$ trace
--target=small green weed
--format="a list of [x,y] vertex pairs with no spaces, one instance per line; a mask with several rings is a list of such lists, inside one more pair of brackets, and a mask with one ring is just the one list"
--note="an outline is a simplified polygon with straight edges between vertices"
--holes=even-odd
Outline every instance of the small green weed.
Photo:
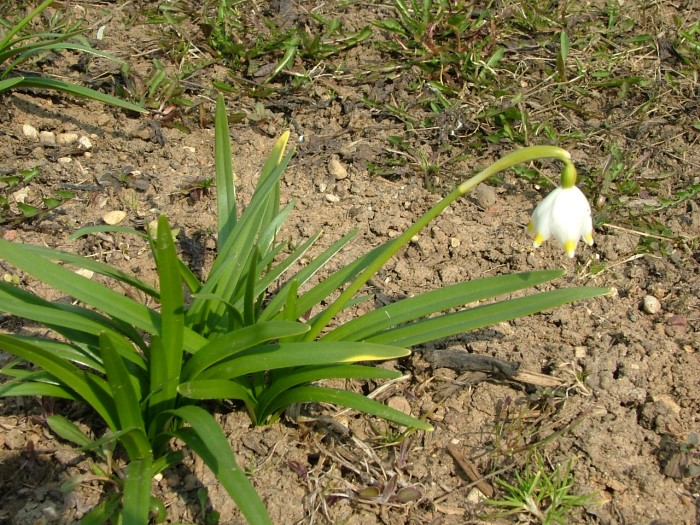
[[71,24],[62,23],[59,15],[55,13],[49,20],[50,31],[39,33],[26,31],[31,22],[38,18],[55,0],[46,0],[15,24],[0,18],[0,29],[4,29],[0,43],[0,93],[8,89],[31,88],[57,90],[85,97],[132,111],[143,112],[144,109],[121,99],[81,86],[58,80],[18,71],[19,67],[29,64],[30,60],[49,52],[59,52],[63,50],[73,50],[117,60],[117,58],[92,48],[82,36],[83,31],[79,23]]
[[539,523],[543,525],[559,524],[564,525],[570,523],[573,514],[582,508],[596,503],[595,493],[574,494],[574,480],[571,471],[573,460],[569,460],[565,465],[558,465],[553,468],[545,462],[542,455],[535,453],[532,459],[521,471],[515,470],[508,481],[502,478],[495,478],[495,483],[500,489],[501,497],[497,499],[487,499],[486,503],[500,509],[495,514],[489,515],[488,519],[512,517],[517,516],[519,521]]
[[38,180],[41,172],[39,167],[22,170],[0,176],[0,224],[7,223],[16,224],[29,219],[41,219],[49,212],[74,197],[74,193],[67,190],[56,190],[50,193],[40,187],[32,191],[34,196],[30,197],[26,191],[30,182]]

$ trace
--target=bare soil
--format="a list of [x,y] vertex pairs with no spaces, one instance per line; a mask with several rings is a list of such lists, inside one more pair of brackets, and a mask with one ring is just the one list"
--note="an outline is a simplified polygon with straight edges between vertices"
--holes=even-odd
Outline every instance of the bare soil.
[[[275,523],[432,523],[453,524],[489,522],[482,495],[446,448],[454,444],[492,486],[494,474],[508,480],[510,471],[532,461],[534,448],[553,466],[571,461],[576,493],[595,492],[595,502],[569,516],[570,523],[631,524],[700,524],[700,481],[686,467],[699,459],[681,446],[700,428],[699,261],[696,240],[700,231],[699,203],[692,199],[657,212],[675,240],[664,253],[639,250],[641,234],[613,215],[595,233],[596,246],[581,248],[572,261],[551,241],[535,252],[524,230],[530,211],[548,190],[509,173],[450,208],[383,269],[368,291],[380,303],[470,278],[518,271],[564,267],[568,273],[555,286],[590,285],[613,287],[616,293],[415,349],[412,358],[389,364],[407,375],[380,396],[397,407],[407,403],[414,415],[427,415],[436,431],[412,434],[393,445],[390,427],[383,422],[322,406],[313,409],[332,418],[309,421],[290,418],[269,427],[253,428],[240,406],[213,404],[241,464],[247,468]],[[422,112],[408,86],[421,71],[412,70],[367,84],[349,73],[384,59],[370,44],[346,52],[343,73],[321,75],[302,90],[289,90],[263,102],[269,113],[264,120],[244,119],[231,124],[233,160],[241,202],[247,202],[265,157],[277,136],[290,127],[296,154],[283,179],[282,198],[297,204],[282,234],[298,242],[323,228],[319,250],[354,228],[361,229],[356,241],[333,262],[338,268],[404,229],[455,183],[518,146],[505,140],[471,151],[467,132],[446,127],[411,135],[393,115],[369,107],[363,99],[383,97]],[[105,106],[52,93],[12,92],[3,96],[0,111],[0,167],[8,172],[40,166],[41,178],[28,188],[27,200],[62,188],[76,191],[76,197],[41,219],[0,226],[4,239],[42,244],[106,261],[146,279],[153,279],[153,265],[143,241],[118,234],[67,240],[75,229],[100,222],[107,211],[125,210],[124,224],[141,227],[164,212],[180,230],[181,250],[192,266],[206,272],[215,250],[215,190],[196,189],[197,182],[213,177],[213,102],[199,90],[200,109],[176,109],[176,118],[129,116]],[[0,524],[75,523],[100,499],[102,485],[87,481],[66,492],[60,488],[71,477],[90,474],[92,459],[53,437],[43,421],[47,412],[60,412],[80,424],[94,425],[93,415],[79,406],[60,401],[8,398],[0,402]],[[697,180],[700,157],[697,133],[688,123],[698,119],[697,106],[681,108],[669,97],[668,116],[633,135],[625,126],[633,108],[615,100],[614,92],[601,91],[590,94],[591,119],[574,118],[563,109],[551,119],[590,131],[596,125],[595,141],[565,143],[584,174],[602,169],[606,145],[613,141],[640,162],[639,177],[667,174],[654,192],[644,191],[623,210],[652,203]],[[153,484],[155,492],[168,506],[169,522],[210,523],[213,510],[220,513],[220,524],[242,523],[242,516],[200,460],[194,456]],[[95,27],[107,24],[102,48],[129,61],[134,70],[146,75],[158,49],[158,28],[141,24],[140,11],[130,4],[67,2]],[[387,140],[400,134],[433,156],[448,142],[464,155],[427,181],[410,163],[383,178],[368,172],[367,164],[386,165],[397,156]],[[451,349],[517,363],[521,374],[511,378],[495,371],[465,372],[434,365],[433,352]],[[351,3],[343,7],[317,6],[324,13],[339,16],[350,30],[389,12],[377,4]],[[91,149],[33,141],[22,132],[26,123],[38,130],[89,137]],[[45,66],[49,72],[81,80],[70,66],[78,57],[66,53]],[[231,113],[253,113],[257,100],[238,93],[227,98]],[[224,68],[212,65],[191,81],[201,86],[227,78]],[[505,100],[475,101],[466,96],[459,115],[468,119],[476,104],[497,105]],[[392,498],[405,486],[419,489],[420,497]],[[2,318],[0,330],[22,331],[16,319]],[[540,164],[541,173],[556,179],[557,165]],[[644,296],[656,297],[661,309],[644,309]],[[315,2],[292,2],[300,17]],[[659,24],[684,13],[669,6]],[[379,385],[352,384],[347,387],[370,393]],[[115,73],[113,63],[95,62],[108,73]],[[374,40],[387,37],[375,30]]]

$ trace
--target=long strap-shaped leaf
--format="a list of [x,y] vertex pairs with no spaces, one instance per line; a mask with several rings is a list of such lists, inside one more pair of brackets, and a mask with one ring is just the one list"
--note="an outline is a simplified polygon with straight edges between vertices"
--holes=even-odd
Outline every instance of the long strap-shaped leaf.
[[[151,334],[157,334],[160,329],[160,314],[133,300],[105,286],[77,274],[40,257],[30,257],[24,249],[24,245],[16,244],[0,239],[0,258],[41,280],[45,283],[119,320],[130,324]],[[206,339],[189,329],[185,334],[185,348],[190,351],[195,351],[201,346],[206,343]]]
[[258,400],[257,410],[260,419],[264,419],[268,415],[268,408],[277,397],[293,387],[326,379],[393,379],[401,377],[401,372],[374,366],[350,365],[332,365],[330,366],[311,366],[289,371],[285,371],[274,378],[271,384],[263,393]]
[[12,354],[34,364],[50,373],[65,385],[69,385],[80,397],[97,411],[111,429],[119,428],[118,419],[111,389],[105,381],[98,377],[83,371],[71,363],[54,355],[40,346],[0,333],[0,349]]
[[231,148],[229,134],[228,121],[223,94],[219,93],[216,103],[215,132],[215,167],[217,194],[217,209],[218,237],[221,244],[225,243],[237,221],[236,193],[234,183],[234,176],[231,163]]
[[200,379],[210,379],[215,378],[228,379],[263,371],[311,365],[320,365],[350,363],[364,361],[378,361],[408,356],[410,351],[397,345],[391,346],[352,342],[335,342],[329,343],[311,342],[262,345],[240,352],[230,359],[222,363],[211,367],[200,374]]
[[144,108],[110,95],[88,88],[57,80],[53,79],[37,77],[25,77],[21,85],[27,87],[48,89],[60,91],[92,99],[100,102],[136,112],[143,113],[147,111]]
[[[101,332],[107,331],[116,334],[118,324],[93,311],[73,305],[51,303],[35,295],[0,281],[0,311],[4,311],[13,315],[38,322],[52,329],[74,343],[90,347],[96,346],[97,338]],[[145,369],[145,364],[142,358],[132,347],[125,356],[141,368]],[[132,336],[134,342],[143,348],[144,344],[138,334],[133,330],[128,330]]]
[[123,507],[122,511],[123,519],[123,523],[137,525],[147,525],[149,521],[149,514],[151,499],[151,477],[152,457],[146,457],[144,458],[130,461],[125,470],[124,488]]
[[173,433],[199,455],[221,483],[236,503],[250,524],[257,525],[266,525],[272,523],[257,493],[243,471],[237,463],[233,452],[221,428],[211,415],[200,407],[190,406],[185,406],[174,410],[170,412],[190,424],[190,428],[181,429]]
[[478,301],[510,293],[547,282],[562,276],[565,270],[547,270],[536,272],[530,272],[498,276],[458,283],[402,300],[387,306],[379,308],[340,326],[323,336],[320,340],[362,340],[390,328],[439,312]]
[[385,331],[366,339],[366,342],[396,345],[409,347],[427,342],[441,339],[480,328],[529,315],[569,303],[611,293],[608,288],[591,288],[572,288],[555,290],[468,309],[461,311],[419,321]]
[[277,339],[305,333],[308,329],[308,325],[290,321],[270,321],[249,326],[230,332],[210,342],[189,358],[183,369],[181,377],[184,382],[194,379],[203,371],[209,367],[233,355],[251,347]]
[[161,307],[161,328],[158,337],[159,344],[153,346],[150,356],[151,390],[149,401],[150,420],[158,413],[175,407],[183,359],[184,303],[181,277],[176,250],[171,230],[166,217],[162,214],[158,220],[158,226],[156,246],[156,254],[157,267],[160,283]]
[[360,394],[340,389],[312,386],[301,386],[292,389],[277,397],[273,403],[267,408],[271,414],[293,403],[313,402],[322,403],[329,403],[350,408],[394,422],[401,425],[430,431],[434,428],[429,424],[414,417],[389,407]]

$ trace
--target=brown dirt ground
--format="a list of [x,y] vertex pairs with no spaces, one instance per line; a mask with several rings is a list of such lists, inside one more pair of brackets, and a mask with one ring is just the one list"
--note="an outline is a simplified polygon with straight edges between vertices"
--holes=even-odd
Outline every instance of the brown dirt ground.
[[[565,259],[557,246],[549,242],[535,252],[523,231],[529,213],[544,191],[510,173],[498,184],[452,206],[376,277],[370,290],[382,302],[466,279],[516,271],[564,267],[568,275],[555,285],[600,285],[615,288],[616,294],[450,339],[390,365],[406,372],[407,378],[392,385],[382,396],[399,404],[407,400],[414,415],[429,414],[436,431],[413,434],[396,446],[386,446],[386,424],[324,407],[338,421],[335,425],[288,420],[266,428],[252,428],[246,415],[228,405],[213,405],[241,464],[247,468],[275,523],[485,523],[482,499],[446,448],[453,443],[485,474],[532,460],[527,445],[561,430],[561,436],[537,448],[552,466],[571,460],[576,493],[597,492],[598,502],[569,517],[571,523],[697,524],[700,506],[698,478],[683,477],[682,462],[698,460],[682,454],[680,447],[700,426],[699,300],[698,253],[680,242],[667,254],[638,253],[638,232],[610,227],[598,228],[595,247],[581,249],[574,260]],[[208,268],[216,244],[214,195],[189,196],[181,188],[196,180],[213,176],[213,103],[202,94],[203,126],[196,110],[183,116],[190,133],[148,118],[136,118],[94,103],[46,93],[13,92],[3,97],[0,113],[0,165],[5,171],[41,166],[40,184],[31,185],[28,198],[60,187],[76,189],[77,197],[41,220],[1,227],[4,238],[47,245],[101,259],[147,279],[154,277],[148,251],[140,240],[114,234],[71,241],[66,237],[80,227],[100,223],[106,211],[126,210],[125,225],[142,225],[164,212],[180,230],[181,248],[195,267]],[[365,84],[330,74],[317,80],[313,89],[276,98],[267,105],[273,116],[260,124],[245,119],[230,126],[240,201],[248,200],[257,172],[276,137],[291,125],[297,153],[282,182],[283,198],[297,202],[283,235],[302,241],[321,227],[325,232],[318,250],[356,226],[362,233],[333,263],[339,267],[405,228],[457,178],[469,174],[516,146],[497,143],[445,168],[435,192],[426,191],[423,179],[408,170],[386,178],[370,176],[365,166],[391,158],[386,136],[404,133],[402,123],[363,104],[361,98],[382,93],[408,103],[415,95],[405,91],[408,80],[401,77]],[[100,499],[101,485],[85,482],[66,494],[59,489],[69,477],[89,473],[91,459],[54,438],[44,424],[45,409],[59,412],[84,425],[92,417],[83,408],[59,401],[48,407],[33,399],[5,399],[0,404],[0,524],[74,523]],[[566,144],[585,173],[604,163],[602,144],[612,141],[640,156],[650,146],[653,154],[644,156],[642,174],[671,173],[673,182],[642,198],[655,199],[684,184],[696,183],[700,151],[687,119],[669,119],[632,137],[616,130],[632,109],[619,106],[608,112],[604,101],[594,97],[595,111],[607,117],[606,126],[576,119],[571,126],[600,125],[599,143]],[[169,472],[153,488],[168,506],[170,522],[204,523],[211,508],[221,513],[221,524],[241,523],[242,517],[199,459],[190,456],[182,467]],[[94,27],[108,23],[103,48],[128,59],[136,71],[147,73],[157,38],[153,27],[123,22],[135,11],[129,5],[76,2]],[[425,359],[425,350],[454,348],[519,363],[521,370],[547,375],[557,387],[545,388],[492,374],[459,373],[448,368],[433,369]],[[659,217],[675,234],[691,240],[700,234],[697,202],[667,208]],[[73,132],[91,139],[90,151],[29,141],[21,132],[24,124],[55,133]],[[362,497],[361,490],[374,486],[382,490],[393,479],[399,487],[418,487],[421,499],[405,503]],[[354,3],[338,9],[349,29],[387,11],[372,4]],[[355,49],[344,58],[349,69],[382,58],[365,49]],[[252,112],[256,101],[244,96],[229,96],[231,112]],[[646,295],[657,297],[662,309],[650,315],[641,308]],[[212,67],[195,80],[225,79],[224,69]],[[195,495],[203,486],[208,490],[209,506],[202,510]],[[68,76],[69,55],[49,65]],[[438,133],[413,141],[421,148],[441,140]],[[347,177],[328,170],[333,158],[347,170]],[[3,318],[1,330],[21,330],[15,320]],[[543,173],[556,178],[556,165],[543,165]],[[475,103],[466,99],[461,111],[468,115]],[[602,263],[604,270],[594,275],[588,269]]]

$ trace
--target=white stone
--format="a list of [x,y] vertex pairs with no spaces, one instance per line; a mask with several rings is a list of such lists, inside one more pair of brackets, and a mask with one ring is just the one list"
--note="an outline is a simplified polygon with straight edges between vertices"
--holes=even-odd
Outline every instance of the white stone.
[[56,144],[56,137],[54,133],[50,131],[40,131],[39,134],[40,141],[45,144],[53,145]]
[[653,315],[659,313],[661,310],[661,304],[659,300],[655,297],[651,295],[646,295],[643,300],[643,310],[645,313]]
[[114,225],[118,224],[123,221],[126,216],[126,212],[119,210],[116,210],[105,213],[102,218],[105,223],[109,225]]
[[56,142],[61,145],[69,145],[77,142],[79,137],[77,133],[69,132],[61,133],[56,136]]
[[29,124],[24,124],[22,128],[23,134],[28,138],[34,141],[38,141],[39,139],[39,133],[35,127]]
[[348,173],[347,170],[339,160],[338,158],[332,157],[328,165],[328,170],[331,175],[337,180],[342,180],[348,177]]
[[86,136],[81,136],[78,141],[79,146],[84,150],[88,150],[92,149],[93,146],[91,140]]

